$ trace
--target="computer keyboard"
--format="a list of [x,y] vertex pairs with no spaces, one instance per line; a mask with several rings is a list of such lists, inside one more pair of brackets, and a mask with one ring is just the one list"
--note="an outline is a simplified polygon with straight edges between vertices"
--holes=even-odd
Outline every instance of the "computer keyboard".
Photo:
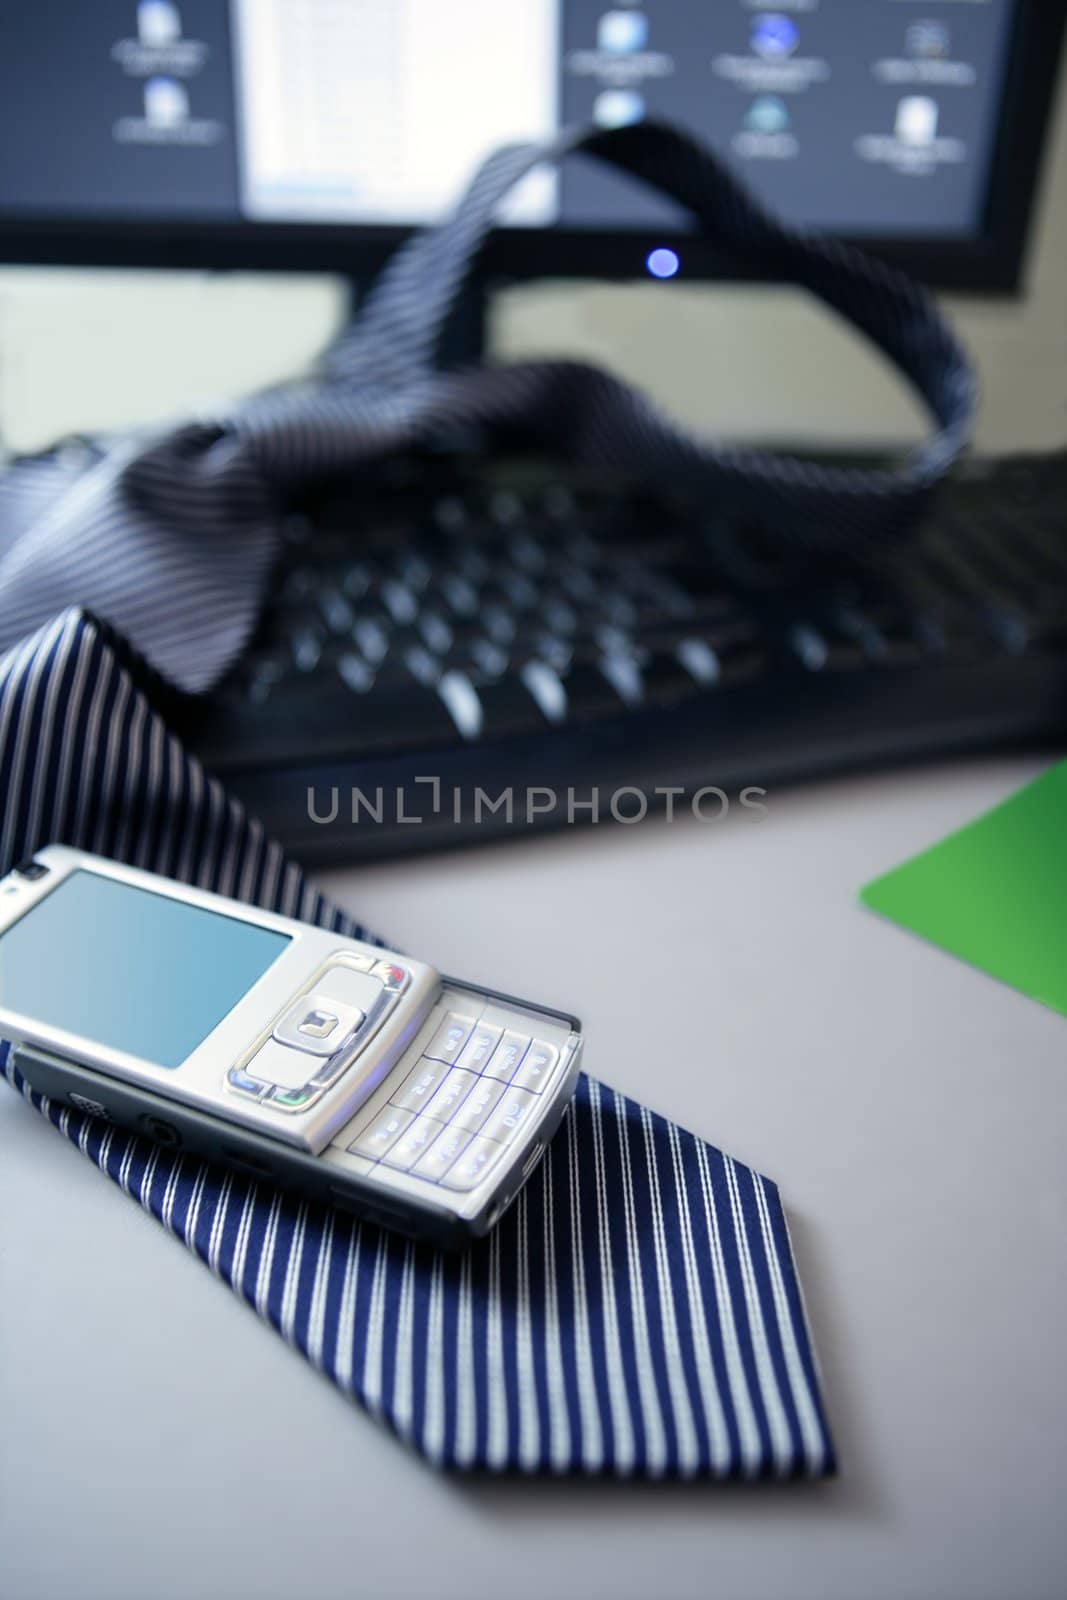
[[304,860],[349,860],[525,833],[531,828],[639,815],[715,786],[725,795],[850,768],[950,753],[1067,741],[1067,453],[968,463],[944,490],[922,526],[872,557],[828,560],[788,553],[755,522],[531,459],[489,460],[455,450],[399,458],[307,497],[287,514],[283,551],[260,625],[246,656],[210,698],[183,704],[179,731],[281,840]]

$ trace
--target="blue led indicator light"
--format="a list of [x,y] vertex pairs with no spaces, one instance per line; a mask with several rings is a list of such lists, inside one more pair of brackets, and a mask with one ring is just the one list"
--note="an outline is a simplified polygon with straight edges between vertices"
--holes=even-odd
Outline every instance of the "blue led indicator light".
[[679,272],[681,263],[678,254],[672,249],[662,247],[651,250],[646,261],[646,266],[650,275],[658,279],[668,279],[674,277]]

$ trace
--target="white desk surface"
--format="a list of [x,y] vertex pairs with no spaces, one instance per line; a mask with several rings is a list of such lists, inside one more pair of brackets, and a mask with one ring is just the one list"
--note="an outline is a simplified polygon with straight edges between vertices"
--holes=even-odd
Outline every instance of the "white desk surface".
[[578,1010],[588,1026],[588,1067],[779,1180],[793,1232],[843,1468],[835,1484],[739,1487],[463,1482],[435,1475],[361,1414],[16,1097],[0,1087],[0,1591],[14,1600],[357,1596],[639,1600],[707,1596],[752,1600],[1061,1597],[1067,1587],[1065,1336],[1067,1332],[1067,1022],[857,907],[860,884],[1001,798],[1040,768],[1020,760],[932,769],[772,793],[766,822],[608,828],[329,877],[328,888],[395,941],[455,972]]

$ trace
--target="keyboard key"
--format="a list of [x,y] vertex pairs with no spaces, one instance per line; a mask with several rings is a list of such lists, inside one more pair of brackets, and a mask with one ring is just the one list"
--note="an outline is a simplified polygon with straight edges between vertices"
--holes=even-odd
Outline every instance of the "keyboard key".
[[414,1113],[393,1106],[387,1105],[357,1137],[348,1147],[349,1151],[374,1160],[380,1159],[387,1153],[394,1143],[407,1129],[414,1119]]
[[383,1159],[386,1165],[402,1171],[409,1171],[443,1130],[443,1124],[427,1116],[418,1116],[393,1144]]
[[457,1065],[476,1074],[485,1069],[502,1037],[503,1029],[492,1024],[482,1024],[475,1028],[457,1060]]
[[443,1178],[468,1144],[470,1136],[464,1129],[453,1126],[444,1130],[412,1169],[415,1175],[436,1182]]
[[475,740],[482,734],[484,719],[484,708],[477,692],[465,674],[454,670],[445,673],[437,686],[440,697],[452,718],[457,731],[464,739]]
[[470,1091],[480,1081],[475,1074],[458,1068],[452,1068],[427,1108],[428,1114],[443,1123],[450,1120],[454,1112],[458,1110]]
[[451,1065],[456,1062],[475,1027],[475,1018],[459,1013],[450,1011],[439,1026],[430,1043],[423,1052],[425,1057]]
[[517,1068],[522,1061],[531,1042],[529,1037],[508,1030],[484,1070],[486,1076],[505,1082],[510,1082]]
[[721,675],[721,669],[718,657],[706,640],[694,637],[681,639],[675,650],[677,660],[698,684],[707,687],[718,682]]
[[460,1157],[441,1180],[445,1187],[457,1190],[468,1190],[474,1188],[489,1172],[503,1154],[504,1146],[489,1138],[480,1135],[474,1139]]
[[559,1058],[558,1050],[553,1046],[536,1040],[529,1049],[512,1081],[512,1086],[531,1091],[536,1094],[541,1092],[553,1073]]
[[472,1134],[479,1132],[505,1091],[505,1083],[486,1077],[476,1080],[476,1084],[452,1119],[452,1126]]
[[375,678],[374,670],[359,656],[351,652],[344,652],[339,657],[336,663],[337,672],[345,686],[353,692],[361,694],[369,692],[373,686]]
[[409,1074],[398,1090],[391,1098],[391,1104],[399,1108],[418,1112],[426,1107],[450,1070],[444,1063],[423,1058]]
[[482,1134],[503,1144],[534,1120],[538,1103],[535,1095],[510,1085],[485,1123]]
[[323,588],[318,597],[319,607],[327,626],[332,633],[346,635],[350,633],[356,619],[354,610],[349,600],[340,590],[329,586]]

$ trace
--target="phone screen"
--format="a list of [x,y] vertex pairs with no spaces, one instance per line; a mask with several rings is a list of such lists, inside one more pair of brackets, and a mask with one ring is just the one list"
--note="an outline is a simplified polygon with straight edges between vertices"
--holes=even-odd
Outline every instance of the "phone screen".
[[290,944],[290,936],[78,868],[0,936],[0,1005],[86,1040],[168,1068],[178,1068]]

